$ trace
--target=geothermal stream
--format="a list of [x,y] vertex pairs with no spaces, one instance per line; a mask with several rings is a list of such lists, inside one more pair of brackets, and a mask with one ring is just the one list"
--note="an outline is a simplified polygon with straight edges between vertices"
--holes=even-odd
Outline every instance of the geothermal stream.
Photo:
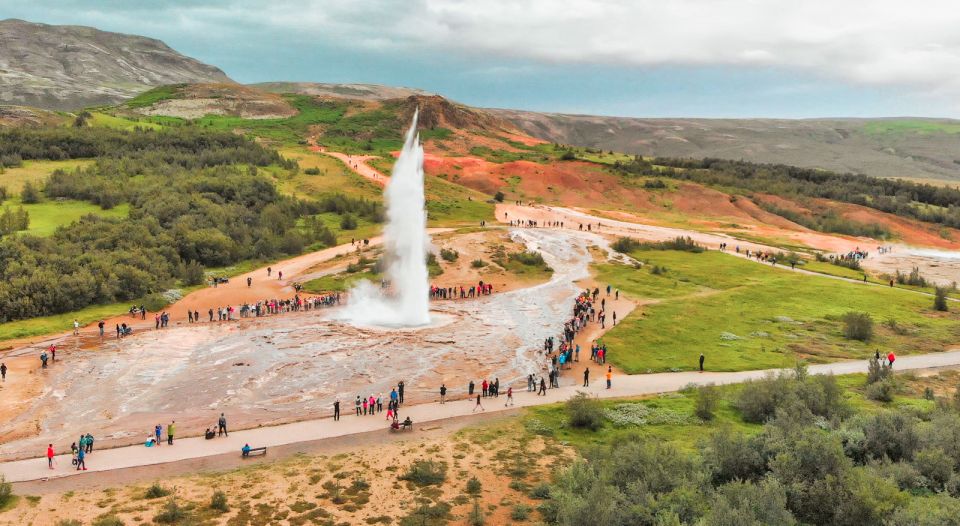
[[425,327],[402,329],[357,327],[337,320],[343,308],[322,309],[230,323],[193,325],[139,333],[122,341],[109,340],[102,348],[74,353],[68,366],[49,369],[48,389],[14,420],[0,424],[0,437],[17,424],[39,419],[39,436],[0,444],[0,459],[35,455],[50,441],[64,448],[81,433],[91,432],[99,445],[141,442],[155,425],[176,420],[182,434],[196,434],[215,424],[220,411],[226,411],[232,429],[332,415],[332,402],[339,396],[344,414],[351,413],[355,396],[388,395],[391,387],[403,378],[407,387],[407,398],[414,402],[434,399],[440,382],[445,382],[453,399],[465,393],[467,381],[498,378],[505,384],[520,382],[530,373],[545,374],[541,343],[547,336],[560,334],[578,290],[574,282],[588,276],[589,246],[607,246],[601,237],[581,232],[541,229],[512,230],[512,238],[539,252],[555,272],[548,283],[470,300],[439,301],[431,304],[438,320]]

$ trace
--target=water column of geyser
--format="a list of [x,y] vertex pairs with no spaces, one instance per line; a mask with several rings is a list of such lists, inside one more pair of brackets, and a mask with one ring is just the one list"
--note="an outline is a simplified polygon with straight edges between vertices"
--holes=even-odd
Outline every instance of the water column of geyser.
[[429,284],[426,257],[429,240],[426,228],[423,163],[424,153],[417,131],[418,109],[406,136],[403,148],[394,166],[385,194],[387,222],[384,231],[386,278],[390,285],[388,294],[368,281],[362,281],[350,291],[348,303],[341,317],[355,325],[377,325],[391,327],[411,327],[427,325],[431,320],[429,309]]

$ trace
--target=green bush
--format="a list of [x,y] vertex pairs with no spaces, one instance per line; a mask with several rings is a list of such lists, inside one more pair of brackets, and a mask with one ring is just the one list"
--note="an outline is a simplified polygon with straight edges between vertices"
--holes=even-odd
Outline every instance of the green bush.
[[717,491],[704,518],[704,524],[737,526],[741,525],[762,526],[770,525],[791,526],[798,522],[787,508],[787,494],[782,485],[775,479],[767,479],[760,483],[735,481],[720,487]]
[[423,503],[415,508],[406,516],[402,518],[399,523],[400,526],[440,526],[448,524],[450,516],[451,506],[443,501],[430,506],[429,502]]
[[529,494],[532,499],[543,500],[550,499],[551,496],[550,491],[550,486],[547,484],[540,484],[535,486],[530,490]]
[[82,526],[82,524],[79,520],[73,519],[62,519],[54,523],[58,526]]
[[499,203],[503,202],[505,198],[505,194],[501,191],[497,191],[494,196],[494,200]]
[[32,182],[28,181],[24,183],[24,184],[21,190],[20,197],[22,204],[35,204],[41,201],[41,196],[40,191],[36,188]]
[[468,495],[475,496],[479,496],[482,490],[482,486],[479,480],[475,477],[471,477],[467,482],[465,489]]
[[351,214],[346,214],[341,217],[340,226],[341,230],[354,230],[358,227],[356,218]]
[[120,519],[114,515],[104,515],[94,520],[91,524],[91,526],[124,526],[124,522]]
[[485,515],[480,505],[478,500],[475,499],[471,508],[467,516],[467,524],[470,526],[483,526],[485,523]]
[[518,504],[513,506],[510,516],[511,519],[517,521],[524,521],[528,519],[532,508],[525,504]]
[[947,298],[947,288],[938,286],[935,290],[934,305],[934,310],[944,312],[948,311]]
[[411,482],[418,486],[438,485],[443,483],[446,477],[447,465],[445,462],[440,462],[432,460],[415,460],[411,465],[407,472],[400,476],[399,479]]
[[4,507],[10,502],[13,497],[12,484],[6,481],[4,475],[0,474],[0,510]]
[[154,484],[149,487],[145,493],[144,498],[149,499],[154,499],[166,496],[170,494],[170,491],[164,488],[155,482]]
[[178,504],[174,498],[170,498],[163,506],[161,511],[154,518],[154,522],[162,524],[176,524],[186,518],[187,514],[186,510]]
[[766,459],[762,456],[763,446],[761,437],[750,437],[744,434],[731,431],[728,427],[723,427],[700,443],[701,455],[708,473],[715,484],[720,484],[740,480],[747,481],[758,480],[766,473]]
[[482,268],[488,265],[488,263],[479,258],[474,260],[471,263],[471,267],[474,268]]
[[868,385],[866,389],[866,397],[871,400],[888,403],[888,402],[892,402],[897,389],[895,381],[891,378],[888,378]]
[[935,448],[921,450],[917,452],[913,461],[913,465],[924,478],[926,481],[927,488],[933,491],[943,491],[953,475],[954,460],[947,455],[942,449]]
[[454,262],[458,259],[459,255],[457,251],[453,249],[442,248],[440,251],[441,258],[446,261],[450,262]]
[[867,313],[850,311],[843,315],[842,319],[844,326],[843,335],[848,339],[857,340],[865,342],[869,341],[873,335],[873,321],[871,316]]
[[309,175],[320,175],[321,173],[320,169],[316,167],[311,167],[304,170],[304,174]]
[[210,508],[214,510],[218,511],[222,513],[229,511],[226,494],[222,491],[218,490],[213,493],[211,499]]
[[205,273],[203,265],[196,261],[192,261],[187,263],[184,267],[183,273],[181,277],[185,285],[190,286],[198,285],[203,283],[205,279]]
[[707,421],[712,420],[719,402],[720,393],[713,384],[697,387],[697,391],[694,414],[702,420]]
[[885,380],[893,376],[893,369],[888,364],[882,363],[874,357],[871,357],[868,361],[867,385]]
[[569,425],[575,428],[583,428],[595,431],[602,427],[604,417],[602,408],[599,402],[584,392],[579,392],[566,402],[566,409]]

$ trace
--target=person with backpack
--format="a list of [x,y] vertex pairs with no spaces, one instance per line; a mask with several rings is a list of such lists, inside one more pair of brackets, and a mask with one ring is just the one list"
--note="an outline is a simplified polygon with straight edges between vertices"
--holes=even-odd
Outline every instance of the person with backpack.
[[442,384],[440,388],[440,404],[444,404],[447,390],[445,384]]
[[227,429],[227,422],[224,413],[221,413],[218,422],[218,436],[228,436]]

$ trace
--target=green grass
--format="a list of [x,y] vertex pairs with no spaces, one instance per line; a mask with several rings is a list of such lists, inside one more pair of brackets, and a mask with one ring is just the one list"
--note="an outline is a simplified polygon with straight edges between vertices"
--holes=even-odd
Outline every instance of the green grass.
[[[126,218],[129,213],[129,205],[125,203],[108,210],[103,210],[98,206],[88,202],[72,200],[46,200],[39,203],[22,205],[29,215],[29,227],[26,233],[39,236],[48,236],[53,234],[58,227],[70,224],[89,214],[113,218]],[[20,207],[19,199],[12,199],[2,206]]]
[[113,317],[127,312],[130,306],[138,302],[132,301],[129,302],[90,306],[80,310],[61,314],[45,316],[4,323],[0,323],[0,342],[12,339],[32,337],[40,335],[64,332],[72,330],[73,319],[78,319],[83,326],[103,319]]
[[477,224],[482,220],[493,221],[494,217],[495,205],[488,202],[491,197],[485,194],[433,176],[425,176],[425,184],[426,204],[428,215],[428,222],[430,226],[452,226],[468,224]]
[[328,275],[303,283],[303,291],[310,293],[318,293],[334,291],[339,292],[343,292],[348,290],[359,281],[366,280],[378,283],[382,275],[369,271],[364,271],[355,273],[341,273]]
[[[816,362],[865,357],[879,349],[882,354],[891,350],[897,353],[936,352],[960,339],[960,318],[956,313],[937,314],[932,311],[932,299],[906,290],[865,286],[763,265],[714,251],[697,254],[666,251],[635,252],[633,257],[668,268],[666,275],[652,275],[649,265],[641,269],[622,266],[600,265],[597,270],[598,280],[611,283],[634,299],[652,299],[657,301],[626,318],[603,338],[610,348],[610,360],[628,373],[694,369],[701,350],[707,355],[707,367],[712,370],[731,371],[791,366],[800,357]],[[840,316],[849,311],[869,312],[875,321],[875,338],[869,344],[843,339]],[[908,328],[908,334],[897,334],[881,324],[889,318]],[[740,339],[721,339],[723,333],[731,333]]]
[[[718,405],[714,420],[708,423],[702,423],[693,418],[696,395],[691,391],[664,394],[659,396],[627,399],[607,399],[598,401],[603,408],[610,408],[623,403],[639,403],[652,409],[673,412],[690,417],[690,422],[683,424],[653,424],[618,427],[605,420],[604,426],[598,432],[567,426],[567,415],[564,403],[529,408],[524,416],[529,429],[541,426],[551,430],[553,438],[582,449],[592,446],[616,444],[626,437],[638,433],[643,436],[669,442],[684,450],[693,450],[704,434],[723,426],[729,426],[734,430],[750,434],[759,432],[761,426],[743,422],[732,403],[734,388],[720,387],[723,398]],[[530,426],[530,420],[536,421]]]
[[260,137],[288,145],[296,144],[304,139],[313,125],[328,125],[336,123],[342,119],[347,108],[347,103],[340,101],[325,101],[302,95],[284,95],[285,99],[298,110],[297,114],[288,118],[262,119],[245,119],[238,117],[208,115],[194,121],[197,126],[218,130],[241,131],[249,135]]
[[6,187],[11,194],[19,194],[25,182],[30,182],[37,186],[42,185],[53,172],[59,169],[67,171],[72,171],[79,167],[84,167],[93,163],[93,159],[77,159],[75,160],[53,161],[23,161],[22,166],[13,168],[5,168],[0,175],[0,186]]
[[[349,197],[382,200],[382,189],[374,183],[356,174],[338,159],[318,153],[312,152],[303,147],[286,147],[279,150],[284,157],[297,160],[300,167],[299,173],[291,174],[286,170],[274,169],[270,171],[279,189],[286,194],[305,199],[318,199],[326,195],[340,193]],[[318,175],[309,175],[303,171],[309,168],[315,168],[322,172]]]
[[870,135],[879,135],[913,133],[923,134],[940,133],[955,134],[960,133],[960,123],[950,122],[944,122],[920,119],[898,119],[892,120],[870,121],[863,125],[862,129],[865,134]]
[[167,85],[154,88],[140,94],[126,103],[126,106],[132,108],[139,108],[148,107],[160,101],[176,98],[180,90],[187,85],[178,83],[177,85]]
[[[662,410],[689,417],[689,421],[683,424],[649,424],[638,426],[617,427],[605,419],[603,427],[596,431],[574,428],[568,425],[565,404],[556,404],[533,407],[526,410],[522,419],[527,433],[545,433],[557,440],[583,450],[593,446],[618,444],[628,436],[638,433],[643,436],[671,443],[682,450],[692,452],[702,438],[721,428],[728,428],[735,432],[754,434],[762,429],[762,425],[745,423],[734,404],[742,384],[717,386],[720,400],[712,421],[702,422],[694,418],[696,395],[695,389],[659,395],[619,399],[599,400],[600,407],[611,408],[622,403],[639,403],[653,410]],[[836,376],[836,380],[848,405],[857,413],[874,413],[890,407],[914,407],[921,411],[929,411],[935,407],[935,402],[923,399],[920,395],[910,394],[908,389],[902,389],[889,404],[869,400],[865,396],[866,375],[862,374]],[[918,380],[900,374],[900,381],[907,387]]]
[[365,218],[357,217],[357,228],[352,230],[343,230],[341,227],[341,216],[335,213],[324,213],[317,216],[329,229],[335,233],[338,244],[344,244],[349,242],[353,239],[368,239],[380,235],[383,228],[383,224],[374,223]]
[[475,146],[470,149],[470,155],[495,163],[505,163],[523,160],[531,161],[541,163],[552,161],[556,159],[556,155],[553,155],[538,151],[521,151],[517,152],[504,150],[494,149],[484,146]]
[[120,117],[99,112],[92,112],[92,118],[88,121],[91,126],[124,130],[132,130],[136,128],[140,128],[158,130],[163,128],[163,126],[150,120],[137,120]]

